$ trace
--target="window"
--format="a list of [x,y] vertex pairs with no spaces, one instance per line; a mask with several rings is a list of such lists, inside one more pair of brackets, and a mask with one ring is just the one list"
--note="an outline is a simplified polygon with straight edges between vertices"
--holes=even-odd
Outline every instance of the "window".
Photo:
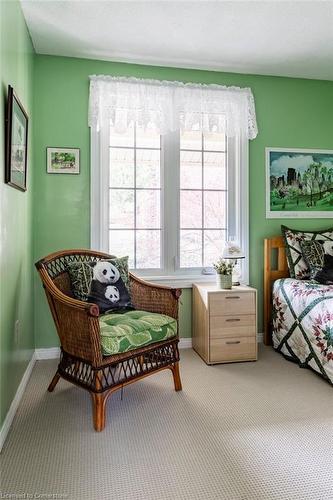
[[[89,122],[91,129],[91,247],[119,255],[129,254],[130,266],[137,273],[152,279],[167,280],[187,279],[189,284],[195,279],[212,272],[212,264],[221,255],[225,241],[231,239],[238,241],[244,252],[248,256],[248,141],[257,135],[254,99],[250,89],[212,85],[184,84],[180,82],[165,82],[96,75],[90,77]],[[242,278],[247,283],[248,257],[243,261]]]
[[117,255],[129,255],[129,266],[134,269],[158,269],[162,268],[161,255],[161,238],[162,228],[161,205],[162,201],[161,190],[161,140],[159,135],[149,130],[145,131],[133,123],[127,130],[125,134],[119,134],[110,126],[109,179],[109,251]]
[[180,134],[180,207],[179,262],[180,268],[193,268],[212,267],[212,263],[218,259],[221,255],[227,232],[227,204],[228,200],[226,163],[225,134],[193,132],[187,132]]
[[[129,266],[138,274],[153,276],[178,276],[211,274],[212,265],[221,255],[225,241],[231,237],[240,241],[242,246],[246,245],[246,235],[241,227],[240,185],[237,184],[238,172],[236,140],[228,140],[225,133],[204,133],[200,131],[174,132],[161,136],[152,129],[145,129],[132,122],[125,132],[119,133],[109,124],[108,133],[98,134],[93,143],[98,143],[105,166],[104,170],[108,194],[99,196],[104,201],[104,222],[101,226],[101,241],[106,242],[99,247],[114,255],[129,255]],[[105,193],[105,184],[101,188]],[[243,200],[246,205],[246,195]]]

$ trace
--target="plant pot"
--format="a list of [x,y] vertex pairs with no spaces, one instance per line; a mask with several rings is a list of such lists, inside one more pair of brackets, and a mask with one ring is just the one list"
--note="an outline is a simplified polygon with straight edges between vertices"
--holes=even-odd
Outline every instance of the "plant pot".
[[216,277],[216,283],[218,288],[225,289],[231,289],[232,287],[232,275],[230,274],[227,275],[223,274],[217,274]]

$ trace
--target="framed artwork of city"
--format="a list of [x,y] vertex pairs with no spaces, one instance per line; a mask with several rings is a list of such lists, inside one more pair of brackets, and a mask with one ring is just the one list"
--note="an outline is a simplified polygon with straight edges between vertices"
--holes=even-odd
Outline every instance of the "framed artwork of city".
[[333,150],[272,148],[266,147],[266,218],[333,218]]

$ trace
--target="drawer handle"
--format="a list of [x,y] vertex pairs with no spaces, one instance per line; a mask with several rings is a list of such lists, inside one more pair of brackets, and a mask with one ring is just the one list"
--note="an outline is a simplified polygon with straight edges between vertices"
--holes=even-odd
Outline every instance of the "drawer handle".
[[241,320],[238,318],[230,318],[232,319],[227,319],[226,322],[237,322]]
[[240,296],[226,296],[226,299],[240,299]]
[[240,343],[239,339],[238,341],[226,341],[226,344],[239,344]]

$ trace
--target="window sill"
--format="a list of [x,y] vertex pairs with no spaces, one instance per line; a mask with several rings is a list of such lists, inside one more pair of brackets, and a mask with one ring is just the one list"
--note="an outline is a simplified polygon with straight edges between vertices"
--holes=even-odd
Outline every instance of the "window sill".
[[144,280],[150,282],[162,285],[169,286],[176,288],[192,288],[193,283],[215,283],[215,275],[200,275],[196,276],[137,276]]

